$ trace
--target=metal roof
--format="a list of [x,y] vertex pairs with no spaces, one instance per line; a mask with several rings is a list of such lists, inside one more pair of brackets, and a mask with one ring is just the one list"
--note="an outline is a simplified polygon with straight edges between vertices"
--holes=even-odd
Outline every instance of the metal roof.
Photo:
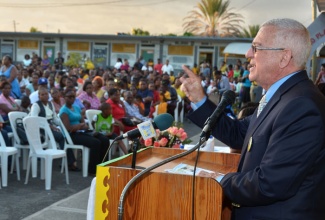
[[48,40],[56,38],[75,39],[88,40],[86,39],[97,40],[119,40],[123,41],[127,40],[136,41],[153,41],[158,42],[171,41],[200,42],[205,42],[228,43],[236,41],[237,42],[250,42],[253,40],[250,38],[232,38],[210,37],[192,37],[176,36],[178,37],[172,36],[144,36],[122,35],[86,34],[75,34],[53,33],[44,33],[16,32],[0,32],[0,38],[42,38]]

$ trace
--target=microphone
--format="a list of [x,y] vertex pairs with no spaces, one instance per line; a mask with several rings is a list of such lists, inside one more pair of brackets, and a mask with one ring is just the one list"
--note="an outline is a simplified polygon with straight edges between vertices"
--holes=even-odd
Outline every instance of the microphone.
[[[167,113],[162,114],[158,115],[153,119],[152,124],[155,129],[159,129],[161,131],[168,129],[172,124],[174,120],[173,116]],[[137,128],[134,129],[129,131],[117,137],[116,140],[121,140],[125,138],[128,138],[133,139],[141,136],[140,130]]]
[[[223,93],[223,94],[220,102],[215,110],[207,120],[203,129],[200,138],[205,137],[209,132],[210,134],[211,126],[213,126],[215,124],[220,115],[225,109],[227,106],[235,102],[236,95],[233,91],[229,90],[228,90]],[[207,140],[207,137],[206,138]]]

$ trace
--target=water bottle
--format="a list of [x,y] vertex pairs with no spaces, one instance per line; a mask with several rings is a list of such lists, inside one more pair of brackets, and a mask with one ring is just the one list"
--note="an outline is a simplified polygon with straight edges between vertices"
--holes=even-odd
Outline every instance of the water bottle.
[[213,138],[212,134],[206,142],[205,147],[200,150],[206,151],[213,152],[214,152],[214,146],[215,142],[214,144],[215,141],[214,136]]
[[184,149],[184,145],[182,144],[180,144],[180,149]]

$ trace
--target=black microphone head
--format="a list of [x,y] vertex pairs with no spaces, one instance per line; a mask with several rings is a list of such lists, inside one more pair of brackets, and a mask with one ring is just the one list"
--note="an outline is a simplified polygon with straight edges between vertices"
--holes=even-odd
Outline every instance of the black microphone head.
[[226,90],[223,94],[220,102],[225,102],[226,105],[229,105],[234,103],[236,98],[236,96],[235,92],[230,90]]
[[157,128],[161,131],[168,129],[171,125],[172,126],[174,120],[173,116],[167,113],[163,113],[165,114],[161,114],[157,115],[153,120],[155,126],[156,124],[156,128]]

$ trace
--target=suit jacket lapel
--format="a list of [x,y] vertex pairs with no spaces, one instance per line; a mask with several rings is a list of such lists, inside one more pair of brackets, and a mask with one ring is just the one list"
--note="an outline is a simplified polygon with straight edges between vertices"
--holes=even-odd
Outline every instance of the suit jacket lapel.
[[293,86],[299,82],[303,80],[308,80],[307,74],[306,71],[301,71],[296,74],[288,79],[285,83],[282,84],[279,88],[274,94],[258,117],[257,116],[257,109],[251,117],[250,122],[245,138],[242,150],[242,153],[240,161],[238,168],[238,171],[240,171],[246,154],[249,140],[254,134],[257,129],[262,123],[270,112],[276,105],[280,100],[282,95],[283,94]]

